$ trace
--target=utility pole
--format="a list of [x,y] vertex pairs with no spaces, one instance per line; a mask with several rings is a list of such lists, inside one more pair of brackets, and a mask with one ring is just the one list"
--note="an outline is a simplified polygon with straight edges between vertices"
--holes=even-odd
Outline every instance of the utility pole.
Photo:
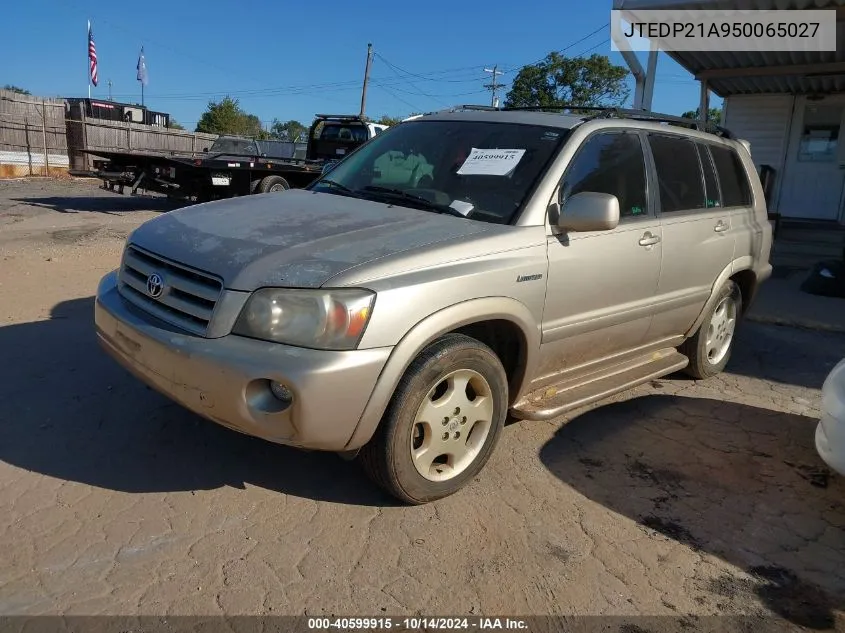
[[109,94],[109,101],[112,101],[112,82],[109,78],[108,82]]
[[373,53],[372,44],[368,42],[368,48],[366,65],[362,90],[360,113],[361,118],[365,115],[366,96]]
[[492,80],[490,84],[485,84],[485,88],[492,91],[491,106],[498,107],[497,89],[503,86],[497,82],[497,77],[505,72],[497,70],[498,66],[494,65],[492,69],[485,68],[484,72],[492,74]]

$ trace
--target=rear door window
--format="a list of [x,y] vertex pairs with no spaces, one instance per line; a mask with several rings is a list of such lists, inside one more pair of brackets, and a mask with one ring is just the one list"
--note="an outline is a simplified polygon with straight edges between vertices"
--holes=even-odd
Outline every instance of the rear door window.
[[689,139],[673,135],[649,134],[649,141],[655,164],[662,212],[667,213],[700,209],[706,208],[706,204],[703,177],[696,145]]
[[696,143],[703,171],[705,188],[705,196],[707,208],[721,207],[721,196],[712,161],[706,145],[701,143]]
[[747,206],[752,204],[751,190],[747,175],[740,159],[735,150],[723,146],[711,145],[710,150],[719,180],[723,199],[723,207]]

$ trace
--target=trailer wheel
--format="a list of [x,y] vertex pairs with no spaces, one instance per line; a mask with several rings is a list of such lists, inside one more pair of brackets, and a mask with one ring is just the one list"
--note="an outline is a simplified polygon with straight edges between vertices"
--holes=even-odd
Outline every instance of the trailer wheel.
[[273,175],[263,178],[260,182],[257,189],[257,193],[264,193],[284,191],[290,189],[290,186],[286,180],[280,176]]

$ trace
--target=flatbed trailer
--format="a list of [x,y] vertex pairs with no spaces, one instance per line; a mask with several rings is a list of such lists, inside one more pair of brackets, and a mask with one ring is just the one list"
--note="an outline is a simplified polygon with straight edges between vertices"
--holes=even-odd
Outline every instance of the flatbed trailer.
[[339,160],[384,130],[386,126],[375,124],[358,115],[340,115],[318,114],[308,131],[308,141],[301,156],[297,156],[296,143],[228,136],[219,136],[210,148],[200,153],[191,153],[97,150],[83,150],[96,157],[93,171],[86,174],[103,180],[104,188],[123,192],[128,186],[133,194],[139,189],[163,193],[171,197],[201,201],[305,187],[319,177],[325,167]]
[[95,160],[92,175],[102,180],[105,188],[122,192],[127,186],[133,194],[139,189],[162,193],[172,197],[202,201],[258,193],[305,187],[321,174],[323,161],[261,156],[259,152],[246,153],[214,152],[213,148],[209,152],[201,154],[166,154],[132,151],[85,150],[89,154],[105,160]]

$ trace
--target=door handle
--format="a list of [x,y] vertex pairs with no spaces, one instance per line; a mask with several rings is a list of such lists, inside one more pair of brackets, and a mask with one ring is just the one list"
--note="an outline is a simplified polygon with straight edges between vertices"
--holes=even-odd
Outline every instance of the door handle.
[[639,239],[638,244],[642,246],[651,246],[660,242],[661,238],[648,232],[647,232]]
[[719,220],[715,226],[714,229],[715,232],[723,232],[729,229],[729,225],[721,220]]

